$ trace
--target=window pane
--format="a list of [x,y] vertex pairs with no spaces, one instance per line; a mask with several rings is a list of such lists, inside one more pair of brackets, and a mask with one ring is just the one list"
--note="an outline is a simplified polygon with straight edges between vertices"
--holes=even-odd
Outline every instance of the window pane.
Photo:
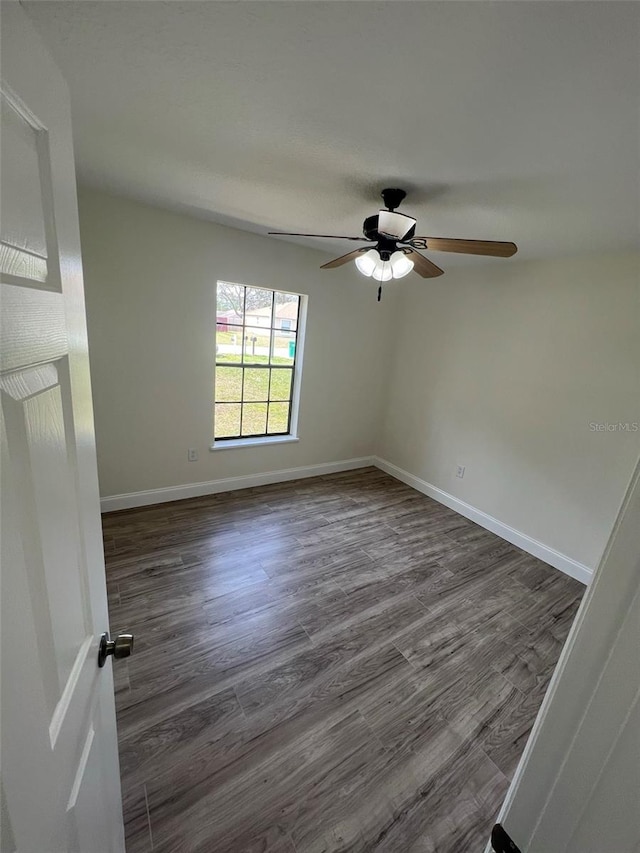
[[271,328],[272,313],[273,291],[250,287],[246,287],[245,321],[245,325],[266,328]]
[[228,326],[224,332],[219,324],[216,333],[216,361],[221,362],[240,363],[242,355],[242,327],[238,327]]
[[215,398],[216,402],[240,402],[242,398],[242,367],[216,367],[215,392]]
[[275,294],[274,320],[273,324],[274,328],[279,329],[293,331],[297,331],[297,321],[299,301],[299,297],[293,294],[277,292]]
[[286,434],[289,430],[300,302],[299,295],[229,282],[218,282],[216,294],[216,356],[214,439]]
[[239,331],[242,325],[238,322],[236,317],[232,315],[227,315],[223,312],[216,315],[216,330],[221,332],[232,331]]
[[269,369],[263,368],[244,368],[244,382],[243,401],[260,401],[264,402],[268,399],[269,373]]
[[246,327],[244,338],[244,363],[268,363],[269,358],[270,330],[265,328],[253,327]]
[[270,434],[277,433],[284,433],[288,432],[289,403],[270,403],[269,407],[267,432]]
[[266,433],[267,403],[243,403],[242,422],[242,436],[261,435]]
[[273,347],[272,364],[280,364],[293,365],[295,355],[296,341],[296,334],[292,332],[278,331],[273,331]]
[[289,401],[291,393],[291,383],[293,371],[287,367],[280,369],[271,369],[271,383],[269,396],[269,400]]
[[240,284],[219,281],[217,284],[217,303],[216,308],[217,324],[220,328],[231,324],[236,325],[242,325],[243,321],[244,301],[244,297],[245,287]]
[[237,437],[240,433],[240,416],[241,404],[216,403],[215,407],[214,430],[214,438]]

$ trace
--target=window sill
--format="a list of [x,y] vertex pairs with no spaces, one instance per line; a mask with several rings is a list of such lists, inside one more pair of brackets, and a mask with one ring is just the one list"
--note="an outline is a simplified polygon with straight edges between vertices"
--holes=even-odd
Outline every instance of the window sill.
[[299,442],[299,437],[291,435],[269,437],[247,438],[215,441],[210,447],[210,451],[228,450],[249,447],[255,447],[278,444]]

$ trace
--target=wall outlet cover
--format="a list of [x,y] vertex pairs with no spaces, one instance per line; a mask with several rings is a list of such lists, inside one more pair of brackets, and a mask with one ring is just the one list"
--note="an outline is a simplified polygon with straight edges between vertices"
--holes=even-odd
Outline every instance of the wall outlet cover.
[[188,450],[188,460],[189,462],[193,462],[198,461],[198,453],[196,449],[192,448]]
[[456,477],[459,478],[463,478],[465,473],[465,466],[458,465],[457,467],[456,465]]

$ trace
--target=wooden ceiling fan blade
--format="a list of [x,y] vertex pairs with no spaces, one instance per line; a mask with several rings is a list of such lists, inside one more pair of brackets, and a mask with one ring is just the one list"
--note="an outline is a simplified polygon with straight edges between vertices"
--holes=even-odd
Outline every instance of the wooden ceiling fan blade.
[[426,240],[427,248],[430,251],[439,251],[487,256],[502,257],[512,257],[517,251],[516,243],[510,242],[488,241],[446,238],[437,238],[427,237],[425,238],[417,238]]
[[318,238],[336,239],[366,242],[370,242],[367,238],[363,237],[344,236],[338,235],[314,234],[291,232],[267,232],[268,235],[287,236],[298,236]]
[[441,275],[445,272],[432,262],[415,250],[410,251],[406,256],[414,263],[414,267],[413,271],[419,274],[421,277],[426,278],[436,277]]
[[368,250],[371,247],[363,247],[336,258],[322,265],[319,269],[332,269],[347,263],[355,258],[362,253]]

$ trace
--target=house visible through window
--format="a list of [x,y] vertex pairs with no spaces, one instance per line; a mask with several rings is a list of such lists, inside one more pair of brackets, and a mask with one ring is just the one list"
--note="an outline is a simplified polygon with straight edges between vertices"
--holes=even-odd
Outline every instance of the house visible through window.
[[291,431],[298,340],[301,297],[297,294],[220,281],[217,285],[216,350],[214,441],[233,439],[288,435]]

